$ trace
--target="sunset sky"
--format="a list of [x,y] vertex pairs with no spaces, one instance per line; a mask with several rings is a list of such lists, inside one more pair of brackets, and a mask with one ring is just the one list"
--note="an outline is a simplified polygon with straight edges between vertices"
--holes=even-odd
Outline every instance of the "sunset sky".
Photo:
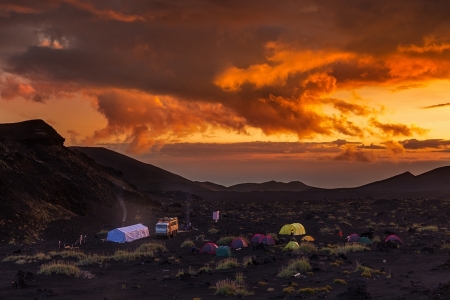
[[298,180],[310,185],[324,187],[352,187],[408,171],[418,174],[450,163],[450,1],[340,1],[148,1],[121,0],[104,1],[0,0],[0,124],[42,118],[66,138],[65,146],[78,145],[106,147],[191,179],[229,185],[243,182],[284,181]]

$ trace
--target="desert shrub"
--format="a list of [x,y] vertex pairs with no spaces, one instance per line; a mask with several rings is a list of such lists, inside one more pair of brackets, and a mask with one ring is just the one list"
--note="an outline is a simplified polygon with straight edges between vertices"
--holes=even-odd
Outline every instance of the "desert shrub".
[[221,245],[223,246],[230,245],[233,240],[237,238],[238,237],[232,236],[228,236],[224,237],[220,239],[216,242],[217,245]]
[[298,293],[313,294],[315,293],[315,289],[313,288],[302,288],[298,290]]
[[295,292],[295,288],[291,286],[287,287],[282,289],[284,290],[281,292],[288,294],[294,293]]
[[446,243],[442,245],[441,248],[443,250],[450,250],[450,244],[448,243]]
[[329,265],[333,267],[337,267],[340,265],[338,263],[334,262],[333,262],[329,264]]
[[193,241],[189,239],[186,239],[181,245],[180,247],[187,248],[191,248],[195,247],[195,245]]
[[125,250],[117,250],[113,255],[111,258],[112,260],[121,261],[131,261],[136,260],[142,258],[154,257],[154,252],[150,250],[142,251],[141,252],[141,247],[137,249],[129,251]]
[[187,272],[184,271],[184,269],[179,269],[177,274],[176,275],[177,277],[181,276],[185,274],[189,274],[192,275],[196,274],[195,269],[193,267],[189,266]]
[[336,231],[334,230],[336,229],[331,228],[327,226],[326,227],[322,227],[319,229],[319,233],[323,235],[330,234]]
[[258,285],[264,286],[268,284],[267,282],[261,281],[257,283],[259,284]]
[[204,266],[199,269],[199,273],[200,271],[207,272],[211,272],[212,270],[212,269],[208,263],[207,262]]
[[352,273],[349,271],[345,270],[341,272],[343,273],[341,274],[345,275],[349,275]]
[[438,227],[436,226],[424,226],[426,227],[421,227],[417,228],[417,231],[420,232],[424,232],[428,231],[432,232],[436,232],[438,231]]
[[372,272],[372,269],[368,267],[362,265],[358,262],[357,261],[357,266],[355,270],[355,272]]
[[244,282],[244,276],[242,272],[238,272],[240,273],[236,273],[235,276],[235,281],[239,283],[240,283]]
[[333,283],[337,284],[346,285],[347,285],[347,282],[345,280],[341,279],[334,279]]
[[327,247],[323,247],[325,248],[321,248],[319,251],[319,252],[330,255],[335,255],[336,253],[336,252],[333,248]]
[[236,258],[227,258],[220,261],[216,264],[216,269],[226,269],[236,267],[240,266]]
[[51,259],[51,256],[40,252],[34,255],[15,255],[9,256],[3,259],[2,262],[14,262],[17,264],[22,264],[36,262],[36,261],[49,260]]
[[72,263],[61,261],[55,261],[53,262],[49,262],[51,263],[41,265],[39,270],[37,274],[49,275],[54,274],[63,274],[68,276],[72,276],[79,277],[81,274],[81,270],[76,266]]
[[250,266],[253,265],[253,260],[252,256],[245,256],[242,260],[242,266],[245,268]]
[[164,252],[168,250],[167,249],[164,243],[158,242],[150,242],[152,243],[147,243],[141,244],[139,248],[138,247],[139,251],[145,252],[154,251],[152,252],[160,251]]
[[97,255],[93,254],[95,255],[87,255],[86,258],[82,259],[75,264],[78,266],[88,265],[97,264],[101,264],[105,261],[109,260],[109,258],[107,256],[103,255]]
[[309,260],[306,258],[299,258],[301,259],[296,259],[289,261],[287,266],[282,267],[278,274],[277,275],[278,277],[287,278],[292,276],[301,271],[305,272],[311,269],[311,265],[309,264]]
[[87,255],[79,251],[68,250],[65,250],[61,251],[53,251],[49,252],[49,255],[52,257],[59,256],[63,258],[73,258],[79,260],[85,259],[87,256]]
[[220,280],[216,283],[215,288],[216,286],[216,290],[215,295],[235,296],[239,295],[240,296],[247,296],[252,294],[247,288],[245,284],[236,282],[229,279],[223,279],[225,280]]
[[374,238],[372,240],[373,243],[377,243],[381,242],[381,240],[380,236],[374,236]]
[[309,253],[317,253],[317,248],[314,244],[307,242],[304,242],[300,243],[299,247],[296,251],[296,252]]
[[219,230],[215,228],[210,228],[208,231],[209,234],[214,234],[218,232],[219,232]]
[[345,254],[349,252],[368,251],[370,250],[367,246],[359,244],[353,243],[347,243],[346,245],[337,247],[335,250],[336,254]]
[[365,278],[371,278],[372,276],[371,272],[367,270],[366,270],[362,272],[361,276]]

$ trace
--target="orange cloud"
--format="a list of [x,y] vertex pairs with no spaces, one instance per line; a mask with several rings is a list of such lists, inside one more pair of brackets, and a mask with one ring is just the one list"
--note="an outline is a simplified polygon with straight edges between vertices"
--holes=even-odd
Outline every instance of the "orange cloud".
[[374,127],[381,131],[383,135],[392,136],[405,136],[407,137],[412,136],[416,134],[420,135],[425,134],[428,130],[418,127],[415,125],[408,126],[403,124],[390,124],[388,123],[386,124],[378,122],[376,119],[372,118],[369,123]]
[[344,147],[342,152],[336,156],[332,157],[332,160],[341,161],[348,161],[367,162],[372,162],[376,160],[376,158],[374,154],[370,152],[360,150],[354,146],[350,145],[348,145]]
[[403,154],[405,151],[403,146],[401,143],[394,141],[388,141],[381,143],[386,146],[387,151],[392,155],[395,156],[401,154]]
[[94,4],[88,2],[84,2],[77,0],[62,0],[65,2],[70,4],[79,9],[87,11],[101,18],[125,22],[144,21],[145,19],[144,17],[137,15],[127,15],[120,12],[109,9],[102,9],[96,8]]

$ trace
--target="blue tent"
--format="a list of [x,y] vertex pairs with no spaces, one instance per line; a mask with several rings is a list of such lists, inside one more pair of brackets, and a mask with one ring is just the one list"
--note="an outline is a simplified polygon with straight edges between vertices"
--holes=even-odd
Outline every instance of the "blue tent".
[[107,241],[117,242],[120,243],[131,242],[135,240],[149,236],[149,232],[147,227],[141,224],[137,224],[129,226],[118,228],[112,230],[108,232],[107,239]]
[[216,250],[216,256],[221,257],[230,257],[232,256],[231,252],[231,248],[228,246],[219,246]]

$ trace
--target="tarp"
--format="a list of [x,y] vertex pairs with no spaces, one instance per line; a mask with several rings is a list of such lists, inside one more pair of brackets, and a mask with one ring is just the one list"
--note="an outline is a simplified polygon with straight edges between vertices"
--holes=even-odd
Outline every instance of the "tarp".
[[221,257],[228,257],[232,256],[231,253],[231,248],[227,246],[219,246],[216,250],[216,256]]
[[367,237],[362,237],[360,238],[359,238],[357,242],[360,243],[370,245],[374,243]]
[[403,241],[396,235],[389,235],[385,240],[385,242],[391,241],[392,242],[400,242],[398,243],[403,244]]
[[291,224],[287,224],[283,226],[280,230],[279,234],[282,235],[289,235],[293,234],[294,235],[300,235],[307,234],[303,225],[299,223],[293,223]]
[[215,243],[209,242],[208,242],[200,249],[200,253],[214,254],[216,251],[218,247]]
[[262,234],[256,234],[252,236],[251,241],[253,243],[260,243],[262,238],[265,236]]
[[238,248],[248,247],[248,242],[241,238],[238,238],[234,239],[231,243],[231,248],[237,249]]
[[360,236],[358,234],[354,233],[347,237],[347,241],[350,242],[357,242],[360,238]]
[[299,246],[298,242],[294,241],[290,241],[284,248],[286,250],[295,250],[299,248]]
[[130,226],[118,228],[112,230],[108,232],[107,237],[107,241],[109,241],[121,243],[129,242],[149,236],[149,231],[147,227],[141,224],[136,224]]
[[313,242],[314,240],[315,239],[311,236],[305,236],[300,240],[304,241]]
[[274,239],[269,235],[264,236],[261,240],[261,243],[267,245],[275,245],[276,243]]

